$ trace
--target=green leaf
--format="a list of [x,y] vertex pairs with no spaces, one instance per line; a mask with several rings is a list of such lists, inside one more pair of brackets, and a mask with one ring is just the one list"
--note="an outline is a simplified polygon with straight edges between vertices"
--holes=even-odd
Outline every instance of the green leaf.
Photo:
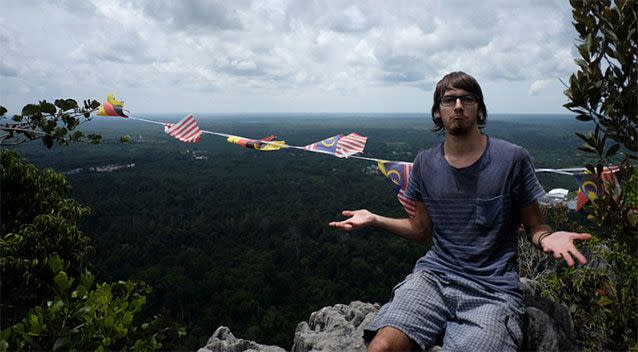
[[28,104],[24,106],[22,110],[21,115],[28,115],[26,116],[40,114],[41,112],[40,107],[37,105],[32,104]]
[[56,300],[56,301],[51,308],[51,312],[55,314],[56,313],[60,311],[65,305],[63,301],[61,300]]
[[52,135],[46,135],[44,136],[43,137],[43,143],[44,143],[46,147],[50,149],[53,145],[54,140]]
[[616,143],[610,147],[605,155],[606,160],[607,159],[612,156],[616,154],[618,151],[621,145]]
[[582,59],[575,59],[574,62],[584,70],[586,70],[588,66],[588,62]]
[[11,329],[10,327],[5,329],[0,332],[0,340],[8,341],[11,335]]
[[53,273],[57,273],[61,271],[63,268],[63,262],[61,258],[58,256],[56,255],[50,259],[49,265]]
[[575,132],[576,135],[582,140],[587,143],[589,140],[589,138],[583,134],[578,132]]
[[53,350],[55,351],[60,349],[62,347],[67,345],[70,341],[71,340],[67,337],[59,337],[55,342],[53,346]]
[[[113,316],[109,316],[111,315],[104,317],[104,326],[109,328],[114,325],[114,320]],[[104,344],[107,345],[109,344]]]
[[88,138],[90,143],[93,144],[100,144],[101,140],[101,135],[95,134],[90,134],[86,136]]
[[593,120],[592,116],[590,115],[582,114],[578,114],[580,115],[576,115],[576,119],[580,121],[584,121],[584,122]]
[[582,145],[581,147],[578,147],[578,151],[579,150],[589,153],[596,153],[596,149],[590,146],[586,145]]
[[609,297],[605,296],[601,296],[596,303],[600,306],[607,306],[613,303],[613,302]]
[[83,137],[83,133],[80,131],[75,131],[71,137],[71,141],[76,141]]
[[81,286],[85,287],[86,289],[90,289],[93,284],[94,280],[94,276],[89,272],[87,271],[81,275]]
[[28,325],[29,329],[29,335],[33,336],[37,336],[40,335],[43,330],[43,328],[40,320],[38,316],[37,315],[32,313],[27,318]]
[[43,102],[40,102],[40,107],[42,112],[45,113],[52,115],[55,115],[57,111],[56,107],[52,104],[45,101],[41,101]]
[[63,111],[71,110],[74,109],[78,108],[77,102],[75,100],[71,99],[58,99],[55,101],[55,105]]
[[67,274],[63,271],[61,271],[55,276],[54,281],[55,285],[58,290],[62,293],[66,292],[71,285],[73,280],[72,278],[68,278]]

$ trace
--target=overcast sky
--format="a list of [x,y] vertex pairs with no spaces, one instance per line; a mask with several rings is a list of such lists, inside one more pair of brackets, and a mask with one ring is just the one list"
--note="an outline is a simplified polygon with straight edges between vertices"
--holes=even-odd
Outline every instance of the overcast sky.
[[473,75],[482,84],[489,113],[565,113],[562,80],[566,81],[576,68],[574,62],[576,33],[572,26],[569,2],[564,0],[476,0],[386,1],[237,0],[229,1],[200,0],[188,1],[150,0],[144,1],[105,0],[1,0],[0,5],[0,104],[15,112],[26,103],[63,97],[103,99],[112,91],[132,113],[184,112],[429,112],[434,84],[447,72],[461,70]]

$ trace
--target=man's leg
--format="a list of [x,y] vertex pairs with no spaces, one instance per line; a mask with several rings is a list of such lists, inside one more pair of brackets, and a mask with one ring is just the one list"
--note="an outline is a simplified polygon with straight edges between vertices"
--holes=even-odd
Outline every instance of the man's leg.
[[443,331],[449,315],[448,305],[442,292],[446,282],[437,275],[424,271],[419,271],[409,276],[394,288],[391,300],[381,308],[374,320],[364,331],[364,339],[370,342],[370,351],[388,351],[417,350],[426,349],[432,346]]
[[455,288],[451,293],[458,298],[458,305],[454,316],[447,324],[445,337],[443,343],[443,350],[455,351],[460,350],[493,351],[517,351],[522,341],[522,316],[524,309],[522,302],[519,298],[503,293],[493,292],[466,280],[455,280]]
[[368,346],[368,352],[379,352],[402,351],[420,351],[419,345],[402,332],[394,327],[387,326],[380,329]]

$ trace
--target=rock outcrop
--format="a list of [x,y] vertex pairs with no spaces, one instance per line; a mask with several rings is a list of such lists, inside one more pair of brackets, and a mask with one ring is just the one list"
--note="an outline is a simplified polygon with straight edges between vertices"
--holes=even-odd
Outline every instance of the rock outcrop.
[[[355,301],[348,305],[340,304],[329,307],[325,307],[311,314],[308,321],[299,323],[295,331],[294,342],[291,352],[365,351],[366,347],[363,338],[363,331],[376,315],[380,307],[379,305]],[[524,290],[524,300],[527,312],[524,330],[525,334],[522,346],[522,351],[577,351],[576,340],[573,325],[568,309],[564,306],[539,295],[538,285],[535,281],[521,279]],[[219,327],[205,346],[198,352],[237,352],[242,351],[281,352],[286,350],[276,346],[265,346],[252,341],[238,339],[225,327]],[[434,352],[441,349],[436,345],[429,352]]]
[[255,342],[236,338],[231,332],[229,328],[224,326],[220,326],[209,339],[206,346],[199,349],[198,352],[240,352],[244,351],[249,352],[286,352],[284,349],[277,346],[262,345]]
[[538,284],[536,281],[521,278],[524,296],[524,303],[526,307],[526,323],[525,334],[522,346],[522,350],[527,351],[578,351],[573,323],[567,307],[540,295]]
[[330,307],[325,307],[311,314],[309,321],[299,323],[296,328],[292,350],[294,352],[325,351],[366,351],[366,346],[363,339],[363,331],[369,324],[376,315],[380,307],[378,304],[373,304],[354,301],[348,305],[340,304]]

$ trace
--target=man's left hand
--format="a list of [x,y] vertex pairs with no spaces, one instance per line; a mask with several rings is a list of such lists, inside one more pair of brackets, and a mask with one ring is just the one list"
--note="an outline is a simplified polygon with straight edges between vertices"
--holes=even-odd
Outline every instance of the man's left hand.
[[557,231],[548,236],[544,237],[539,244],[545,253],[552,253],[555,259],[564,259],[569,267],[573,266],[575,264],[574,257],[581,264],[586,264],[587,262],[586,258],[577,250],[573,242],[575,240],[588,240],[592,238],[591,234],[585,233],[578,233],[561,231]]

